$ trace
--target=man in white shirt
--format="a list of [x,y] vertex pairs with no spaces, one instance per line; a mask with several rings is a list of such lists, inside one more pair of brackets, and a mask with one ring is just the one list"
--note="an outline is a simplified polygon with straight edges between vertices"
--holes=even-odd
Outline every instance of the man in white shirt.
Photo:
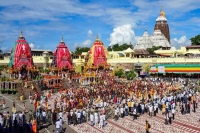
[[13,117],[12,115],[13,119],[13,123],[15,119],[16,119],[17,115],[17,113],[13,113]]
[[152,116],[153,106],[151,104],[149,107],[149,116],[151,117]]
[[115,110],[115,121],[118,120],[118,113],[119,111],[117,107]]
[[94,116],[91,112],[90,117],[90,118],[91,126],[95,125],[94,124]]
[[175,117],[175,108],[172,108],[172,118],[174,121]]
[[79,110],[77,113],[78,124],[81,124],[81,114]]
[[55,124],[56,126],[56,131],[59,132],[60,132],[60,129],[62,125],[61,124],[59,119]]
[[103,124],[103,128],[106,124],[106,118],[105,114],[102,114]]
[[63,113],[61,111],[59,114],[59,118],[62,118],[63,120]]
[[23,122],[23,115],[21,111],[19,114],[19,120],[20,118]]
[[46,113],[43,109],[42,114],[42,120],[44,124],[46,121]]

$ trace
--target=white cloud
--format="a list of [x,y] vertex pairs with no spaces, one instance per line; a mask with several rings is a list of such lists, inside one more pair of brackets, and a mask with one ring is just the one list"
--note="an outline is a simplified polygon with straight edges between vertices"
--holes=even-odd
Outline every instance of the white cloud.
[[75,43],[75,45],[73,46],[78,47],[89,47],[91,45],[92,41],[89,39],[85,40],[84,42],[80,43]]
[[88,30],[88,36],[91,37],[93,33],[92,30]]
[[90,46],[92,42],[92,41],[88,39],[89,40],[85,40],[82,44],[85,46]]
[[130,41],[133,45],[136,41],[137,40],[139,39],[135,36],[135,34],[133,28],[133,26],[129,24],[124,25],[120,26],[119,26],[113,29],[113,31],[110,35],[110,44],[108,45],[113,45],[118,43],[119,44],[128,43],[129,45]]
[[191,41],[187,39],[187,37],[186,36],[182,36],[181,38],[180,36],[180,39],[175,38],[170,40],[171,42],[171,46],[178,48],[177,49],[181,47],[191,45]]
[[32,50],[34,47],[34,43],[30,43],[29,45],[31,48]]

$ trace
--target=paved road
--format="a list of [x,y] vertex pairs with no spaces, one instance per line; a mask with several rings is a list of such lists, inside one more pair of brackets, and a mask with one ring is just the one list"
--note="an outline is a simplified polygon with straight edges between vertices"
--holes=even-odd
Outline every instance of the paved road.
[[[7,108],[3,109],[1,107],[0,112],[9,111],[11,113],[12,111],[13,101],[15,101],[17,111],[21,111],[23,107],[23,103],[20,101],[15,99],[17,98],[17,97],[13,95],[5,94],[0,94],[0,99],[5,99],[6,101],[6,107]],[[55,125],[50,125],[48,128],[44,128],[39,131],[39,133],[52,133],[53,130],[55,130]],[[66,133],[76,133],[76,131],[75,131],[70,127],[66,124],[63,124],[63,127],[66,128]],[[33,104],[30,104],[28,100],[25,100],[24,103],[26,104],[27,110],[34,110],[34,108]],[[25,116],[28,118],[28,115]]]

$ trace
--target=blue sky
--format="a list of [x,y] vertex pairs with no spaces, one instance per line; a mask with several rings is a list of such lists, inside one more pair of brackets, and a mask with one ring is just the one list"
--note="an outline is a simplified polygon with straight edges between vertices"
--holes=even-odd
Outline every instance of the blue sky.
[[28,42],[34,44],[33,48],[47,49],[54,50],[60,41],[62,35],[64,35],[64,40],[71,51],[72,51],[78,46],[91,46],[95,39],[97,34],[104,43],[106,47],[115,42],[122,43],[131,42],[135,45],[139,37],[143,34],[144,30],[147,30],[150,35],[152,34],[156,19],[159,15],[161,5],[162,6],[167,18],[170,29],[171,41],[172,45],[176,47],[184,46],[190,44],[189,38],[199,34],[200,24],[200,0],[123,0],[98,0],[100,1],[92,0],[35,0],[34,2],[31,0],[8,0],[6,1],[1,1],[0,6],[0,49],[7,50],[11,49],[18,37],[21,29],[23,30],[23,34]]

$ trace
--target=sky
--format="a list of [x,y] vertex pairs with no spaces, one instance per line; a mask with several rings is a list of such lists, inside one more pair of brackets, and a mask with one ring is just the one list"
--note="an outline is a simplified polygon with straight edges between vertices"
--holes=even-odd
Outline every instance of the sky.
[[131,43],[135,45],[140,37],[142,36],[145,30],[152,36],[156,18],[159,16],[161,6],[165,13],[170,30],[171,41],[171,45],[177,48],[191,44],[190,38],[200,34],[200,0],[97,0],[41,0],[19,0],[21,1],[13,0],[9,0],[5,1],[1,0],[0,3],[0,49],[6,51],[11,49],[20,35],[20,30],[22,30],[24,36],[32,48],[38,49],[55,50],[61,39],[62,35],[64,36],[64,40],[68,48],[73,52],[77,46],[83,46],[90,47],[95,40],[97,35],[102,41],[106,47],[116,43],[122,44],[123,43]]

